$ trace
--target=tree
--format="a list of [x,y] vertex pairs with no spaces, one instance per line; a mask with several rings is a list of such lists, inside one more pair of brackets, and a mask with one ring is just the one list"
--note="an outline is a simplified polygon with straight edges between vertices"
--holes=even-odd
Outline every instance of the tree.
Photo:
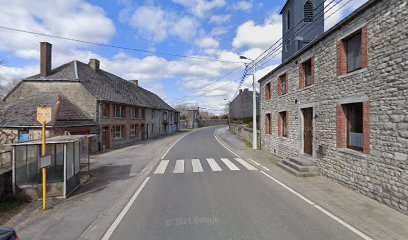
[[[13,79],[13,80],[6,82],[7,83],[3,85],[2,83],[0,86],[0,98],[4,97],[9,92],[21,81],[17,79]],[[0,59],[0,66],[5,65],[6,61],[5,59]],[[0,78],[1,80],[1,75]]]

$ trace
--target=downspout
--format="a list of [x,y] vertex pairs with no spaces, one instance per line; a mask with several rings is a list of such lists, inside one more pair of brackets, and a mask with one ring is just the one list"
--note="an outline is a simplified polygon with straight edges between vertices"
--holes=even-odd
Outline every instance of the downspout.
[[97,128],[98,144],[98,150],[101,151],[102,151],[101,144],[102,141],[101,136],[102,138],[101,133],[101,110],[102,106],[101,108],[102,103],[98,101],[97,102]]

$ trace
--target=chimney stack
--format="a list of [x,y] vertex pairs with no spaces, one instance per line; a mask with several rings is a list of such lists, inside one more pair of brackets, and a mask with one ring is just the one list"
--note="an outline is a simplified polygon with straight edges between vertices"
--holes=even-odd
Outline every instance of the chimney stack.
[[94,71],[98,71],[100,67],[100,61],[97,59],[90,59],[89,65]]
[[242,93],[242,89],[239,89],[239,93]]
[[138,80],[130,80],[130,82],[131,82],[137,86],[138,86]]
[[47,77],[51,72],[51,62],[52,48],[52,44],[51,44],[47,42],[41,42],[40,45],[40,75],[43,77]]

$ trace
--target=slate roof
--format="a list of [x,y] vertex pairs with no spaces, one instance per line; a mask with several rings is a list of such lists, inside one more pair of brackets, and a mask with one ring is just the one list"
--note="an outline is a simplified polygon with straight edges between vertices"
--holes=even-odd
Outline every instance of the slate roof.
[[134,105],[151,108],[175,111],[175,110],[159,97],[155,94],[147,90],[113,74],[100,69],[98,71],[94,71],[89,65],[78,61],[72,61],[57,68],[53,69],[51,74],[44,78],[38,74],[27,78],[22,81],[79,81],[93,96],[99,100],[125,104]]
[[[53,121],[47,125],[55,127],[64,127],[83,126],[96,125],[95,121],[93,121],[91,117],[74,104],[64,97],[59,93],[44,93],[33,96],[23,99],[2,104],[0,110],[0,127],[39,127],[40,125],[36,119],[36,107],[52,107]],[[53,115],[58,111],[58,116]],[[59,111],[58,108],[58,101],[60,101],[59,106]]]

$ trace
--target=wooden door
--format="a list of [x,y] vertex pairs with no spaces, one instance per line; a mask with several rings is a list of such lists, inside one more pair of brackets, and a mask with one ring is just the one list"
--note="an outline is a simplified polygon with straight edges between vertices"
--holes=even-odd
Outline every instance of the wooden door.
[[102,141],[103,149],[108,149],[110,148],[109,139],[109,129],[108,127],[104,127],[102,131]]
[[313,155],[313,108],[306,108],[308,109],[303,109],[304,127],[303,125],[304,133],[303,132],[304,140],[304,153],[309,155]]
[[140,128],[141,132],[141,140],[143,141],[146,139],[145,136],[146,138],[145,133],[145,126],[143,123]]

